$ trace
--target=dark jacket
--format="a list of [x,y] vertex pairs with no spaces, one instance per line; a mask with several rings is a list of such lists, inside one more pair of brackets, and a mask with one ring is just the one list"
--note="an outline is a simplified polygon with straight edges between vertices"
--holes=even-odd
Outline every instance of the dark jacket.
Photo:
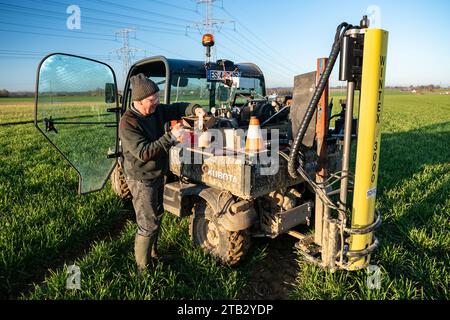
[[170,133],[165,133],[164,124],[171,120],[179,120],[183,116],[188,116],[193,115],[196,108],[200,106],[194,104],[182,103],[175,103],[173,104],[160,104],[151,115],[145,116],[132,109],[127,110],[123,115],[120,121],[119,132],[124,160],[124,172],[127,177],[134,180],[152,180],[167,173],[168,167],[168,152],[170,148],[175,142]]

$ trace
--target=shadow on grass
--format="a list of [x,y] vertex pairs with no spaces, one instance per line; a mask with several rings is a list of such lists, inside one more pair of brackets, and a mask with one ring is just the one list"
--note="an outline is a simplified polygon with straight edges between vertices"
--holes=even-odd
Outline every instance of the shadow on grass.
[[124,210],[120,210],[120,214],[113,218],[108,219],[108,221],[101,221],[102,225],[92,225],[92,228],[81,230],[72,234],[64,239],[59,246],[46,248],[45,250],[35,251],[32,255],[28,255],[20,259],[20,265],[13,265],[4,270],[5,276],[0,275],[0,277],[8,279],[0,287],[0,299],[17,299],[22,292],[28,291],[33,287],[33,283],[41,283],[51,270],[60,269],[65,265],[69,265],[78,258],[86,255],[90,250],[93,243],[104,240],[110,239],[114,239],[122,232],[124,224],[133,219],[130,215],[134,216],[134,212],[130,213]]
[[422,127],[416,130],[397,133],[382,133],[381,144],[380,173],[379,178],[380,182],[379,187],[385,189],[393,188],[400,180],[407,180],[420,171],[424,165],[450,164],[450,121],[429,126]]
[[[381,197],[386,201],[381,203],[385,210],[395,209],[395,204],[391,200],[415,201],[411,206],[403,210],[398,222],[408,222],[412,227],[421,225],[434,214],[436,208],[445,201],[449,195],[450,153],[450,122],[424,127],[417,130],[391,134],[383,134],[380,164],[379,188]],[[423,204],[428,204],[424,211],[418,212],[417,207]],[[416,219],[410,219],[410,214],[419,215]],[[439,188],[429,188],[438,184]],[[394,196],[389,197],[390,191]],[[417,194],[418,189],[421,193]]]
[[[433,284],[436,271],[441,276],[448,277],[448,269],[450,253],[448,234],[450,234],[450,209],[445,207],[445,203],[450,197],[450,121],[405,132],[383,134],[382,138],[379,182],[379,202],[384,219],[383,223],[378,232],[381,241],[380,252],[392,246],[397,245],[405,251],[409,261],[401,262],[388,259],[384,265],[388,273],[395,277],[404,276],[419,284],[424,288],[425,296],[434,297],[444,297],[445,293]],[[439,271],[433,270],[433,266],[439,266]]]
[[[13,236],[15,240],[11,239],[13,248],[5,254],[0,273],[0,299],[16,299],[21,293],[30,289],[33,282],[41,282],[50,270],[60,268],[66,263],[86,254],[90,249],[92,242],[118,237],[127,221],[134,220],[134,212],[131,205],[127,203],[122,207],[107,207],[114,204],[106,198],[104,203],[96,202],[99,206],[93,209],[92,214],[96,216],[87,224],[79,215],[63,212],[64,210],[58,207],[58,203],[52,205],[50,200],[44,217],[40,217],[35,220],[27,220],[27,226],[15,223],[11,234],[6,236]],[[34,182],[15,190],[17,198],[9,209],[13,209],[19,205],[19,198],[24,199],[26,195],[34,195],[42,197],[42,193],[49,188],[46,182]],[[45,231],[39,233],[39,238],[22,239],[23,243],[16,239],[19,232],[26,232],[29,228],[35,229],[40,228]],[[61,192],[66,193],[63,189],[67,188],[69,193],[74,192],[76,184],[68,182],[62,176],[51,180],[56,185],[61,186]],[[55,239],[48,240],[44,232],[55,233],[59,240]],[[9,215],[3,217],[6,223],[13,224],[14,216]],[[31,209],[34,205],[27,203],[23,210]],[[67,230],[66,225],[71,225],[70,230]],[[21,212],[21,219],[25,218]]]

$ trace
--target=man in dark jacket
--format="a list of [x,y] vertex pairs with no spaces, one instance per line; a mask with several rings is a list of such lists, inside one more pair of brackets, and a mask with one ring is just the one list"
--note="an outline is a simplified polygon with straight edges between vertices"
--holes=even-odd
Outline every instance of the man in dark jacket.
[[133,203],[138,227],[135,239],[135,257],[138,268],[141,272],[151,263],[153,259],[157,259],[157,240],[161,218],[164,211],[163,203],[164,177],[168,170],[169,163],[168,154],[170,147],[174,145],[183,133],[182,125],[178,124],[166,133],[164,129],[165,123],[171,120],[180,120],[182,116],[205,115],[204,109],[199,105],[184,103],[177,103],[164,105],[159,103],[159,87],[141,73],[130,78],[132,89],[132,99],[133,103],[130,109],[125,112],[121,119],[119,127],[119,134],[121,141],[124,160],[124,173],[133,198]]

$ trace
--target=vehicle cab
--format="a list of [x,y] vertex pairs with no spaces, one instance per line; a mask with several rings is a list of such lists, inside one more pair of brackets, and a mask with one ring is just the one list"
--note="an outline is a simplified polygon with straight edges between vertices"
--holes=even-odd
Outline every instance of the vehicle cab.
[[[130,69],[123,93],[122,111],[126,110],[131,104],[131,89],[129,80],[131,76],[142,73],[159,85],[161,100],[164,103],[187,102],[200,104],[209,112],[213,108],[217,108],[223,105],[242,104],[246,102],[245,96],[255,96],[263,98],[266,93],[263,73],[256,64],[249,63],[235,64],[228,60],[219,60],[215,62],[206,63],[202,61],[171,59],[161,56],[157,56],[143,59],[135,63]],[[231,80],[228,86],[224,79]]]

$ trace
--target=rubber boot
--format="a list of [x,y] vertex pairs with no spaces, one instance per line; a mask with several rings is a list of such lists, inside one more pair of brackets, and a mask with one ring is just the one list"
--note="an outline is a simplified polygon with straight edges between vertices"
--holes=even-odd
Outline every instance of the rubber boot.
[[139,274],[147,270],[149,262],[149,256],[150,248],[152,245],[152,241],[151,237],[147,237],[136,234],[135,240],[135,244],[134,248],[135,252],[135,258]]
[[151,250],[151,258],[154,259],[158,260],[160,258],[157,247],[158,238],[158,234],[155,234],[154,237],[154,239],[152,243]]
[[166,251],[163,255],[159,255],[158,244],[157,246],[158,240],[158,233],[153,237],[155,237],[151,247],[151,256],[152,262],[159,262],[168,263],[176,259],[174,255],[167,252]]

